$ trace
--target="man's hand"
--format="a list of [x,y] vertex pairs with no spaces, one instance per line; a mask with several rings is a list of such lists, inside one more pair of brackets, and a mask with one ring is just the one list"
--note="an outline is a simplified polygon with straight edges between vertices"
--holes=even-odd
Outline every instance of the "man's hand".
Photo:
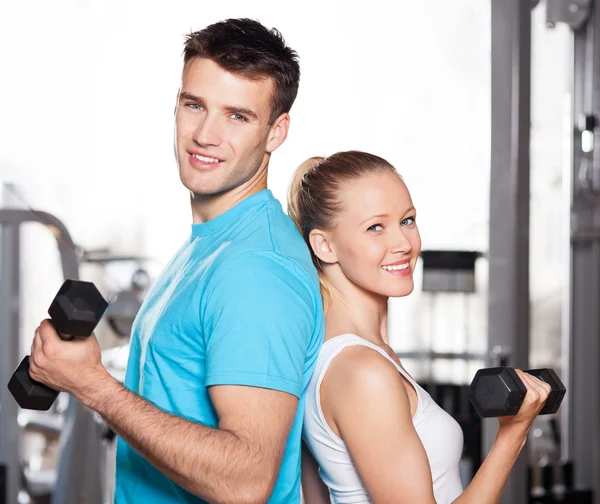
[[45,318],[36,330],[31,349],[30,364],[30,374],[31,378],[48,386],[55,390],[68,392],[84,402],[83,397],[90,399],[93,395],[92,391],[96,385],[110,376],[101,363],[101,351],[95,335],[84,338],[76,338],[70,341],[62,341],[49,320]]

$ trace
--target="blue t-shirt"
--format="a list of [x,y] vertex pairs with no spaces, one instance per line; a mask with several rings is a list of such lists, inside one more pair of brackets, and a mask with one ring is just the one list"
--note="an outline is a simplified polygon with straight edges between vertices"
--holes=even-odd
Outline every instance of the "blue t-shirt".
[[[273,389],[296,395],[299,399],[298,408],[288,440],[280,472],[269,503],[300,503],[300,443],[306,389],[312,373],[324,334],[324,322],[318,277],[306,245],[292,222],[268,189],[247,198],[223,214],[205,223],[192,225],[192,235],[167,266],[148,294],[134,324],[125,386],[170,413],[212,428],[217,428],[218,421],[207,388],[214,385],[243,385]],[[204,502],[167,478],[120,438],[117,447],[115,504],[199,503]]]

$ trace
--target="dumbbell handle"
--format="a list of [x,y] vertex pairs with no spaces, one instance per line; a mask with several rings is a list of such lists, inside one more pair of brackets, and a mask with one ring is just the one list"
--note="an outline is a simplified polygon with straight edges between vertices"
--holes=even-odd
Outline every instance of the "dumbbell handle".
[[[511,415],[517,414],[527,393],[527,388],[513,367],[496,367],[492,368],[481,369],[477,372],[469,390],[469,398],[477,412],[484,418]],[[556,413],[565,394],[566,389],[554,371],[550,369],[532,369],[525,372],[551,385],[552,390],[539,415]]]
[[[31,380],[31,387],[36,386],[34,387],[43,389],[45,393],[49,395],[54,394],[58,396],[58,391],[51,388],[44,384],[34,380],[29,374],[29,360],[30,356],[26,355],[21,362],[15,371],[16,374],[19,371],[26,373],[25,377]],[[61,339],[65,341],[69,341],[73,339],[73,336],[69,336],[68,334],[62,334],[57,331],[58,335]],[[48,319],[54,328],[56,330],[56,326],[51,318]]]
[[[22,378],[23,380],[27,380],[31,383],[27,383],[25,386],[29,388],[33,388],[34,386],[46,395],[50,396],[51,395],[57,396],[59,392],[42,383],[32,379],[29,373],[30,367],[30,356],[26,355],[13,374],[19,373],[19,372],[23,373]],[[65,341],[73,340],[73,336],[67,335],[62,334],[57,332],[60,338]],[[51,318],[49,320],[55,329],[56,331],[56,327]]]
[[[81,299],[78,292],[73,293],[74,297],[67,299],[63,294],[71,289],[79,287],[85,289],[84,282],[67,280],[59,290],[48,310],[50,317],[50,322],[62,340],[69,341],[76,336],[87,337],[91,335],[94,327],[108,306],[105,300],[97,293],[101,302],[92,315],[88,315],[85,311],[81,312],[77,318],[71,318],[66,325],[57,324],[52,314],[60,318],[62,314],[72,314],[76,310]],[[28,409],[47,410],[58,396],[58,391],[32,379],[29,373],[30,369],[30,357],[26,356],[21,362],[13,374],[8,385],[9,389],[21,407]],[[69,331],[80,334],[67,334],[63,331],[59,330],[58,326]],[[27,399],[26,406],[23,398]]]
[[[30,362],[30,357],[28,354],[22,361],[18,367],[17,370],[21,369],[25,372],[31,381],[36,387],[40,387],[45,389],[46,393],[52,393],[58,394],[58,392],[43,384],[32,379],[29,374]],[[74,340],[74,336],[63,334],[58,331],[54,322],[50,317],[49,321],[57,332],[57,333],[61,340],[66,341]]]
[[[549,368],[539,369],[526,370],[525,372],[549,384],[553,387],[554,394],[548,397],[539,415],[552,414],[556,413],[558,410],[566,392],[566,388],[554,370]],[[544,377],[548,375],[549,381]]]
[[60,339],[64,341],[70,341],[74,339],[74,336],[69,335],[59,332],[52,320],[53,319],[48,319],[51,323],[53,327],[56,331]]

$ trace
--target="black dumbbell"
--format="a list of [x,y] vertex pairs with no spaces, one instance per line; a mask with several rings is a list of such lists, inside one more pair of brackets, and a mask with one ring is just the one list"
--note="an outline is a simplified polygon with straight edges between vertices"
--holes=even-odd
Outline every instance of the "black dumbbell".
[[[63,340],[70,340],[76,337],[90,337],[108,305],[93,283],[82,281],[66,280],[59,290],[48,310],[52,324]],[[29,374],[29,356],[26,356],[14,372],[7,386],[21,408],[35,410],[48,410],[57,398],[58,392],[32,379]]]
[[[469,393],[469,399],[480,416],[485,418],[514,415],[518,413],[526,394],[527,389],[513,367],[497,367],[495,368],[480,369],[476,374],[470,386]],[[539,415],[556,413],[566,392],[566,388],[552,369],[536,369],[524,371],[551,385],[551,391],[547,400]]]

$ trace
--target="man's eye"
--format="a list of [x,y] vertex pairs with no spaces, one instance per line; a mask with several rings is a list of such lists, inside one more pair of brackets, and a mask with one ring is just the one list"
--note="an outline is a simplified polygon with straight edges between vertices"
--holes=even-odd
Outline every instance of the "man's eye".
[[202,110],[203,108],[203,106],[197,103],[189,103],[185,105],[191,109],[198,110]]
[[231,117],[235,120],[241,122],[245,122],[246,120],[247,119],[243,116],[239,114],[232,114]]

